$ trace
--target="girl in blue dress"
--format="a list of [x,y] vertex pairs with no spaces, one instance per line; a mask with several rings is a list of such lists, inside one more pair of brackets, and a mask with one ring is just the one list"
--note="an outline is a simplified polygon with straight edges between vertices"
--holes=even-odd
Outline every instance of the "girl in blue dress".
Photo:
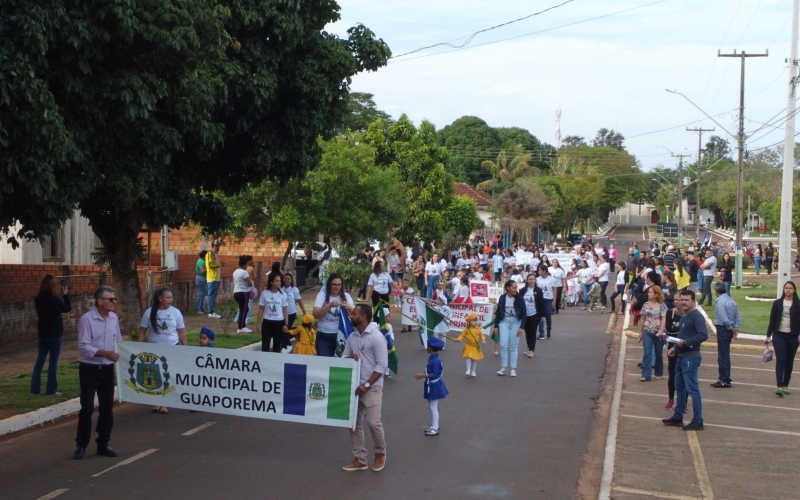
[[434,337],[430,337],[427,342],[427,351],[430,355],[427,364],[425,373],[418,373],[414,375],[416,379],[425,379],[424,392],[424,398],[427,400],[432,419],[432,424],[425,432],[425,436],[435,436],[439,435],[439,421],[438,404],[440,399],[444,399],[449,393],[442,380],[443,368],[443,364],[438,352],[444,348],[444,341]]

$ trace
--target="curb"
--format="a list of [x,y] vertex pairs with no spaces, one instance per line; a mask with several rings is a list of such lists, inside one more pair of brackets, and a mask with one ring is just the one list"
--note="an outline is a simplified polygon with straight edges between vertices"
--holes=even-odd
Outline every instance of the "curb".
[[[731,349],[740,350],[750,350],[762,352],[764,350],[763,346],[759,346],[735,344],[732,343],[730,347]],[[624,332],[627,337],[638,339],[640,333],[629,330],[625,330]],[[717,343],[715,342],[703,342],[702,346],[717,348]],[[751,336],[757,338],[758,340],[758,336]],[[762,340],[765,337],[761,337]],[[740,337],[742,336],[740,333]]]
[[[10,417],[0,421],[0,436],[4,436],[34,427],[40,426],[57,419],[78,413],[80,410],[80,398],[78,397],[30,412]],[[257,351],[261,350],[262,343],[258,342],[238,348],[239,349]],[[114,400],[118,401],[117,389],[115,386]],[[95,396],[95,408],[98,404],[97,399]]]
[[746,296],[745,300],[750,301],[765,302],[769,303],[770,302],[774,302],[775,300],[776,299],[771,299],[755,298],[748,296]]

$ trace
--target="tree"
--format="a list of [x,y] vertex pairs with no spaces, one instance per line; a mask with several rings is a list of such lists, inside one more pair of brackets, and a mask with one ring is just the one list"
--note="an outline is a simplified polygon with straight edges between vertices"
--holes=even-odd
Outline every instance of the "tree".
[[394,229],[394,236],[406,243],[420,239],[428,241],[438,240],[443,234],[445,225],[444,212],[448,208],[453,191],[454,178],[445,168],[449,158],[447,149],[439,145],[434,125],[427,121],[422,122],[418,130],[404,113],[397,122],[387,127],[381,119],[369,126],[365,140],[375,148],[378,165],[397,167],[399,173],[401,186],[406,205],[404,220]]
[[[148,0],[122,5],[91,0],[81,10],[53,0],[36,3],[10,0],[0,7],[3,20],[3,94],[9,97],[0,104],[0,137],[13,137],[13,148],[3,151],[4,164],[14,165],[50,137],[55,146],[42,148],[36,157],[36,174],[19,181],[14,174],[3,187],[10,196],[0,199],[0,211],[22,222],[23,231],[15,236],[32,238],[45,236],[76,207],[86,216],[103,247],[120,300],[118,307],[125,333],[134,330],[140,316],[140,289],[135,260],[142,247],[137,235],[143,227],[178,226],[192,219],[211,233],[219,232],[229,220],[223,206],[210,194],[218,190],[230,196],[253,180],[270,179],[284,182],[315,166],[321,153],[316,138],[331,135],[345,116],[349,78],[360,71],[375,70],[386,63],[391,51],[364,26],[350,28],[347,41],[323,31],[328,23],[339,19],[338,6],[325,0],[308,1],[288,9],[283,3],[241,0],[234,9],[210,0]],[[40,131],[27,138],[8,128],[16,124],[18,101],[26,111],[27,129]],[[20,199],[27,199],[25,210],[12,208]],[[26,81],[13,78],[15,73],[27,73]],[[55,185],[62,200],[53,203]]]
[[457,180],[466,182],[473,186],[491,177],[481,167],[482,161],[496,156],[502,143],[498,130],[489,126],[486,122],[479,118],[471,116],[465,116],[456,120],[451,124],[446,126],[438,132],[439,144],[446,147],[449,153],[449,159],[447,163],[447,170],[455,176]]
[[561,142],[561,147],[574,147],[587,146],[584,137],[571,135],[564,138]]
[[381,119],[388,123],[391,122],[391,117],[386,113],[378,109],[373,99],[373,94],[357,92],[351,92],[348,97],[347,104],[347,113],[344,118],[342,126],[342,131],[366,131],[369,125],[375,121]]
[[599,129],[595,138],[592,142],[592,145],[596,147],[602,147],[613,148],[621,151],[625,150],[623,143],[625,138],[622,134],[605,128]]
[[730,157],[731,151],[730,143],[725,139],[719,136],[712,135],[703,150],[703,156],[714,159]]
[[509,227],[518,233],[530,238],[533,230],[554,208],[556,204],[554,193],[550,190],[543,188],[536,178],[522,178],[513,186],[503,192],[495,202],[495,211],[503,227]]
[[511,182],[525,175],[532,175],[538,172],[537,168],[530,165],[531,157],[531,153],[525,151],[521,145],[509,142],[504,144],[496,158],[496,161],[486,160],[482,162],[481,166],[492,174],[492,178],[486,181],[479,183],[475,188],[487,192],[493,192],[499,182]]
[[548,168],[550,159],[556,152],[556,148],[548,144],[543,143],[526,129],[518,127],[501,127],[496,129],[498,133],[503,145],[512,144],[519,145],[526,152],[532,154],[529,163],[533,166],[541,170]]
[[[797,246],[800,248],[800,184],[796,181],[793,186],[792,205],[792,228],[795,233]],[[781,204],[781,200],[780,197],[774,205],[772,217],[777,223],[778,228],[780,223]]]
[[456,195],[452,197],[450,205],[444,212],[444,232],[454,234],[463,241],[469,237],[472,231],[482,228],[484,224],[483,220],[478,216],[475,201],[468,197]]

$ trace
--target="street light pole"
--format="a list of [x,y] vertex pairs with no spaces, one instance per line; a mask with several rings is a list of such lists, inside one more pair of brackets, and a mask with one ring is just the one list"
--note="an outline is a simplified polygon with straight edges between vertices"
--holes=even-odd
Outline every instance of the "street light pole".
[[713,132],[716,128],[704,129],[702,127],[692,129],[686,128],[687,131],[694,131],[698,132],[698,144],[697,167],[697,184],[696,188],[697,192],[696,197],[696,215],[695,226],[696,230],[695,239],[699,242],[699,234],[701,214],[701,200],[700,196],[701,190],[700,186],[701,178],[702,133],[706,131]]
[[747,57],[768,57],[768,50],[763,54],[746,54],[744,50],[740,53],[726,54],[722,54],[718,50],[718,57],[737,57],[741,59],[740,94],[739,127],[736,137],[738,144],[738,172],[737,195],[736,230],[736,273],[735,286],[737,290],[741,287],[742,277],[741,269],[742,265],[742,240],[743,218],[743,171],[744,149],[744,142],[746,138],[744,131],[744,97],[745,75],[745,61]]
[[678,227],[678,248],[682,250],[683,244],[683,188],[682,165],[683,157],[688,157],[691,155],[683,154],[672,154],[672,157],[679,157],[678,176],[679,204]]

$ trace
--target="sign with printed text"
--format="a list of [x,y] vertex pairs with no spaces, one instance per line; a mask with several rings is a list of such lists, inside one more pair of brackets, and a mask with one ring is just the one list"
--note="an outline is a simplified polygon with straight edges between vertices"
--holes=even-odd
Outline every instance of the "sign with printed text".
[[558,260],[561,267],[568,267],[573,259],[575,259],[578,257],[576,253],[545,253],[548,259],[552,266],[553,260]]
[[[450,330],[460,332],[467,326],[465,318],[469,313],[473,312],[478,315],[478,322],[482,327],[493,320],[495,305],[490,303],[484,304],[456,304],[452,303],[447,306],[451,312],[450,316],[448,317]],[[402,310],[402,324],[416,326],[417,322],[416,300],[413,295],[407,295],[403,297]],[[491,336],[491,328],[483,328],[484,335]]]
[[116,369],[119,397],[121,401],[257,418],[342,427],[354,428],[358,401],[355,392],[360,380],[360,364],[352,359],[347,359],[239,350],[196,347],[122,341],[116,344],[116,351],[120,356]]
[[492,301],[496,302],[503,292],[503,288],[493,282],[478,280],[470,281],[470,297],[474,303],[488,303]]

